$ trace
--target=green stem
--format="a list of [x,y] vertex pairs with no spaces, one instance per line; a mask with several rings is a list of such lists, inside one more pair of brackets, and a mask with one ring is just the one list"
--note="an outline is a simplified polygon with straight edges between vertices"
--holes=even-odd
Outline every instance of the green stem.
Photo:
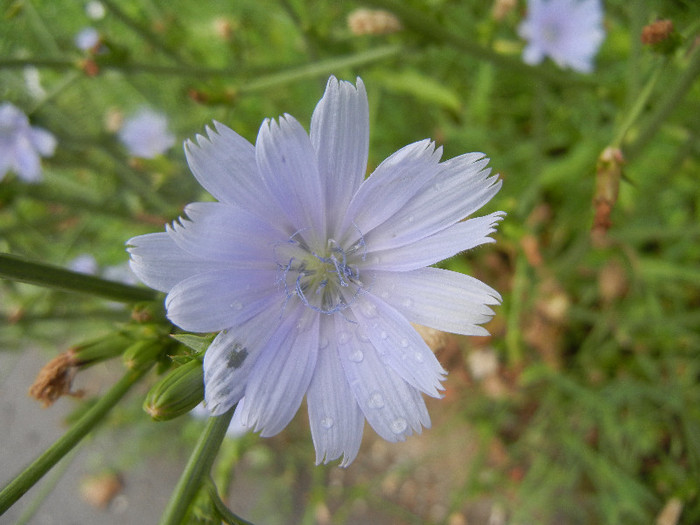
[[231,511],[221,499],[218,493],[216,486],[210,478],[207,484],[207,488],[211,501],[219,514],[219,517],[226,523],[230,525],[254,525],[254,524],[240,517]]
[[[404,49],[400,46],[394,45],[387,45],[346,56],[328,59],[288,69],[284,71],[260,77],[255,81],[239,86],[238,92],[255,91],[277,86],[281,83],[332,72],[342,68],[355,67],[382,60],[398,55]],[[192,77],[201,79],[208,78],[240,78],[241,74],[240,68],[214,68],[191,66],[167,66],[152,64],[132,63],[100,65],[106,70],[116,70],[128,74],[146,73],[167,76],[173,76]],[[41,58],[5,59],[0,58],[0,69],[19,69],[29,66],[59,70],[80,69],[80,62],[68,59],[45,59]]]
[[173,492],[160,521],[160,525],[178,525],[182,524],[190,504],[201,487],[204,480],[209,474],[210,470],[230,422],[233,414],[234,407],[223,415],[209,418],[206,426],[189,459]]
[[148,27],[132,18],[123,11],[116,3],[111,0],[104,0],[102,3],[108,8],[112,15],[113,15],[147,42],[155,48],[158,49],[172,59],[178,62],[182,62],[176,51],[172,49],[159,39]]
[[649,79],[632,106],[629,112],[620,126],[614,139],[610,145],[615,148],[619,148],[623,142],[627,133],[637,120],[643,113],[653,92],[656,85],[664,70],[662,62],[656,69]]
[[132,386],[142,378],[150,367],[144,367],[143,369],[129,371],[61,437],[6,486],[0,492],[0,516],[4,513],[50,470],[60,460],[67,454],[91,431],[100,423],[111,409],[122,399]]
[[239,94],[253,92],[281,86],[291,82],[321,75],[325,75],[346,68],[351,68],[393,57],[399,54],[405,48],[395,45],[387,45],[351,55],[324,60],[261,77],[256,80],[243,84],[236,89]]
[[433,41],[449,45],[480,60],[485,60],[503,68],[539,78],[555,83],[567,85],[577,84],[594,84],[594,79],[559,72],[540,66],[530,66],[517,59],[499,53],[478,44],[474,38],[462,36],[447,29],[444,25],[433,20],[425,13],[412,7],[402,0],[364,0],[364,4],[371,5],[385,9],[393,13],[399,17],[404,27]]
[[0,278],[24,282],[41,286],[56,288],[68,291],[86,293],[115,301],[124,302],[151,301],[157,298],[158,294],[152,290],[128,285],[72,271],[59,267],[28,260],[18,256],[0,252]]
[[642,152],[651,139],[654,137],[665,121],[677,107],[693,84],[700,72],[700,50],[695,49],[690,59],[690,62],[678,81],[672,89],[666,92],[665,98],[661,101],[647,123],[646,127],[641,130],[635,141],[623,148],[623,151],[628,162]]
[[25,525],[29,523],[45,500],[51,493],[57,485],[60,480],[77,456],[80,446],[85,442],[82,442],[72,450],[67,455],[47,478],[44,483],[40,488],[38,493],[27,506],[15,523],[15,525]]

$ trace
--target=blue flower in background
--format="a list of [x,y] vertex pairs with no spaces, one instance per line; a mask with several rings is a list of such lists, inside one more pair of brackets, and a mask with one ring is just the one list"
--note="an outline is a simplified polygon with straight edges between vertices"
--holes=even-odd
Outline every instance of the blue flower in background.
[[184,145],[189,165],[198,182],[219,201],[192,203],[185,208],[186,217],[166,227],[166,232],[139,236],[128,241],[132,269],[145,284],[167,293],[166,306],[169,319],[187,332],[220,332],[204,355],[206,406],[213,415],[222,414],[238,403],[234,421],[265,436],[275,435],[288,424],[306,397],[317,462],[342,458],[343,467],[358,455],[365,420],[386,440],[399,441],[431,424],[421,393],[439,398],[445,372],[411,322],[458,334],[487,335],[481,325],[494,315],[489,306],[500,303],[499,293],[472,277],[428,266],[488,241],[503,212],[461,221],[487,203],[501,188],[497,175],[491,176],[484,154],[470,153],[440,163],[441,150],[427,139],[404,147],[381,163],[365,181],[369,139],[369,114],[365,87],[358,78],[356,85],[330,78],[324,95],[313,113],[309,135],[291,115],[263,122],[255,146],[221,123]]
[[131,155],[142,158],[153,158],[164,153],[175,144],[175,136],[168,131],[168,124],[166,116],[148,109],[143,109],[133,116],[125,120],[123,127],[119,131],[118,136]]
[[587,73],[593,71],[593,60],[604,39],[603,12],[600,0],[528,0],[527,18],[519,26],[519,35],[528,41],[523,53],[523,61],[532,65],[541,63],[547,55],[561,68],[569,67],[577,71]]
[[26,115],[12,104],[7,102],[0,105],[0,181],[4,178],[8,171],[13,171],[22,179],[28,182],[38,182],[41,178],[41,169],[40,158],[53,155],[56,145],[56,139],[51,133],[41,128],[31,126]]

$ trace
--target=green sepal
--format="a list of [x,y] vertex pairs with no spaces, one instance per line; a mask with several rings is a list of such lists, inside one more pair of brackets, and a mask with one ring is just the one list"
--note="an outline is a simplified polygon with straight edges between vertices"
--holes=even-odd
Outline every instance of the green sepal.
[[154,385],[150,389],[143,403],[143,408],[155,421],[162,421],[172,419],[188,412],[204,400],[204,375],[201,361],[195,358],[189,362],[170,371]]
[[[197,335],[186,333],[182,333],[178,334],[171,334],[171,337],[195,352],[194,356],[203,354],[210,345],[216,336],[216,334]],[[192,355],[191,353],[187,355]]]

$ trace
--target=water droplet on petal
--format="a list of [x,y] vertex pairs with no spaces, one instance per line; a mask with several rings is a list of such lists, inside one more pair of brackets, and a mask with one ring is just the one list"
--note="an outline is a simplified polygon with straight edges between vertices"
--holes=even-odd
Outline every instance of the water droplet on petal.
[[328,347],[329,345],[329,339],[326,337],[322,337],[319,341],[319,349],[322,350]]
[[362,309],[364,315],[368,318],[375,317],[377,314],[377,308],[374,304],[370,303],[365,303]]
[[348,357],[349,360],[356,363],[362,362],[364,358],[364,355],[362,351],[358,349],[357,349],[350,353]]
[[433,190],[436,190],[434,191],[439,192],[442,188],[442,183],[438,182],[435,182],[433,185]]
[[415,360],[420,363],[421,363],[424,361],[424,357],[422,353],[418,352],[415,352],[414,355]]
[[330,429],[334,424],[334,422],[333,418],[329,417],[325,417],[321,419],[320,423],[322,427],[326,429]]
[[381,331],[380,333],[380,337],[382,340],[386,340],[388,337],[388,335],[386,331]]
[[384,291],[379,295],[384,299],[388,299],[390,295],[388,291]]
[[405,307],[409,308],[413,306],[414,302],[412,298],[405,298],[402,303]]
[[239,301],[237,301],[233,303],[232,302],[231,307],[232,309],[239,311],[243,309],[243,304]]
[[350,334],[348,332],[342,331],[338,333],[337,338],[339,344],[345,344],[349,342],[351,338]]
[[383,397],[381,393],[375,390],[370,396],[368,402],[368,406],[372,408],[378,409],[384,407],[384,401]]
[[404,338],[400,340],[400,346],[404,348],[407,348],[409,345],[409,341],[406,339]]
[[363,329],[359,328],[358,327],[356,335],[359,341],[364,342],[369,342],[370,340],[366,333]]
[[410,224],[413,223],[415,219],[413,215],[411,215],[407,218],[407,222]]
[[405,418],[400,417],[391,422],[390,425],[391,430],[396,434],[400,434],[404,432],[408,426]]

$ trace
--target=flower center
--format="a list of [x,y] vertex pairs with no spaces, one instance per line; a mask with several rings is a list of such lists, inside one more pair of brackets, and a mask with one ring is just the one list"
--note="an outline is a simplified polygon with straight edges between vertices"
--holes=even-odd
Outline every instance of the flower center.
[[362,241],[347,250],[343,249],[334,239],[329,239],[323,250],[319,251],[311,249],[299,235],[295,234],[286,243],[277,246],[275,250],[279,269],[278,280],[288,299],[296,296],[308,307],[321,313],[332,314],[347,308],[361,292],[363,288],[358,264],[364,256]]

